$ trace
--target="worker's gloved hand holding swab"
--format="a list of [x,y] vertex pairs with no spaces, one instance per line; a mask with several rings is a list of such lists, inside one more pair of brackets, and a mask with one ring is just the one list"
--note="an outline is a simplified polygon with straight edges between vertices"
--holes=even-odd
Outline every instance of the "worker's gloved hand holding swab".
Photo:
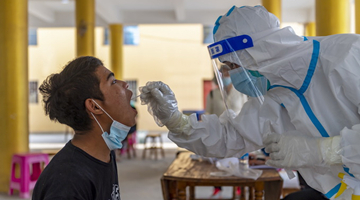
[[182,114],[178,109],[177,101],[173,92],[168,85],[160,81],[156,82],[149,82],[144,86],[139,88],[141,94],[140,95],[141,105],[147,105],[149,113],[153,116],[156,122],[160,126],[165,126],[172,132],[179,133],[183,132],[183,130],[188,123],[188,116]]
[[147,82],[146,86],[140,87],[140,97],[142,105],[148,105],[148,110],[154,117],[156,122],[159,126],[163,126],[167,123],[174,112],[178,111],[177,101],[174,94],[170,88],[165,84],[161,82]]

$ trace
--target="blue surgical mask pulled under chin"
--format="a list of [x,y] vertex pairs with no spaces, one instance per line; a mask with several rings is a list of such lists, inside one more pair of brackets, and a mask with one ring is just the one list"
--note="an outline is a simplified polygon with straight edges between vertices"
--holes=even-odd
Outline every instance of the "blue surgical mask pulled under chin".
[[244,69],[240,67],[229,71],[232,83],[235,89],[242,93],[252,97],[256,97],[261,96],[266,94],[268,87],[268,81],[265,76],[262,75],[257,72],[253,72],[257,74],[256,76],[251,73],[250,71],[244,70]]
[[102,136],[106,144],[110,150],[121,149],[123,145],[122,146],[122,142],[126,137],[131,127],[129,127],[115,120],[103,109],[93,100],[95,103],[103,112],[109,116],[109,118],[113,120],[113,122],[110,128],[110,133],[108,133],[105,131],[103,129],[100,124],[96,118],[93,113],[91,113],[95,120],[99,126],[103,133]]

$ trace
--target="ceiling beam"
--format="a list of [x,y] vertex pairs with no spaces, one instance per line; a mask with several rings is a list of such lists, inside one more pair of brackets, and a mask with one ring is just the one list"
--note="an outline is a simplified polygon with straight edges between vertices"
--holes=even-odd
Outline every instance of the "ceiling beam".
[[287,9],[286,12],[281,12],[283,13],[282,18],[283,19],[282,22],[293,22],[304,23],[308,22],[309,18],[309,9],[305,8],[300,8],[302,9]]
[[184,0],[174,0],[174,5],[175,17],[176,21],[181,22],[185,20],[186,16],[185,11]]
[[50,23],[56,22],[55,21],[55,14],[53,10],[42,3],[40,2],[36,2],[30,1],[28,6],[28,10],[29,14],[30,14],[38,18],[43,21]]
[[174,12],[170,10],[166,11],[142,11],[133,10],[131,11],[124,11],[124,19],[126,19],[126,23],[131,24],[152,24],[183,23],[195,23],[200,24],[213,25],[218,17],[219,17],[219,13],[224,13],[227,11],[221,10],[209,10],[205,11],[197,10],[186,11],[186,17],[182,22],[175,20],[174,16]]
[[109,24],[116,23],[123,23],[124,21],[121,12],[114,7],[113,7],[111,3],[106,3],[98,1],[96,1],[96,14],[102,18],[105,22]]

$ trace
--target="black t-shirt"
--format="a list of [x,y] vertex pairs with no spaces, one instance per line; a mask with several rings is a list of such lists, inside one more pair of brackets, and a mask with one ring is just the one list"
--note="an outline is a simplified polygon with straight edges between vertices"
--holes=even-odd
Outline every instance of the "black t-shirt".
[[68,200],[72,199],[81,200],[120,200],[120,191],[118,183],[117,167],[114,152],[111,150],[111,158],[109,163],[103,162],[91,156],[84,151],[74,145],[69,141],[53,158],[41,174],[34,188],[32,199],[35,200]]

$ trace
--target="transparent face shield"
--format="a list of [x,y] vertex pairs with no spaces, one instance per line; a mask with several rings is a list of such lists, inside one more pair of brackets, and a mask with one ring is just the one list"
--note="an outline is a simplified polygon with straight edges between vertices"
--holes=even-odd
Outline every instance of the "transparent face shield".
[[253,43],[251,37],[247,35],[241,35],[214,43],[208,46],[209,53],[212,59],[212,64],[221,94],[225,103],[225,106],[227,110],[230,108],[228,101],[226,99],[228,93],[226,90],[227,81],[224,82],[226,74],[224,72],[224,68],[228,68],[228,73],[231,79],[231,83],[236,90],[237,91],[249,97],[247,98],[255,98],[261,105],[264,100],[264,95],[268,88],[268,82],[266,78],[262,75],[255,71],[248,70],[242,67],[242,63],[237,51],[253,47]]

